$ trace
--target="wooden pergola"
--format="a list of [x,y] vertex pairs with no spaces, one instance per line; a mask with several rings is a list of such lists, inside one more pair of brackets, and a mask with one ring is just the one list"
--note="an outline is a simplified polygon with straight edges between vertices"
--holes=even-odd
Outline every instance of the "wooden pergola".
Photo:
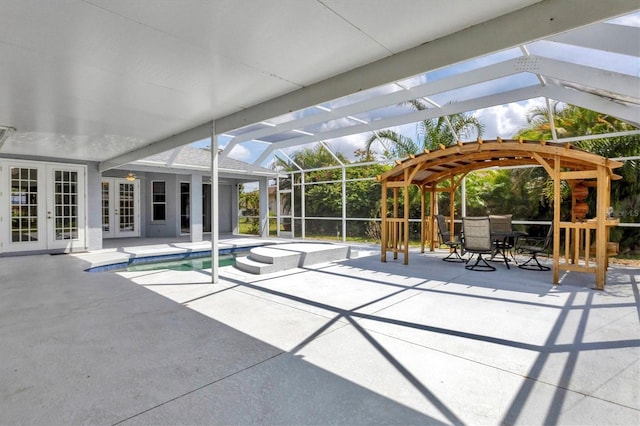
[[[576,148],[570,144],[561,145],[547,143],[543,141],[505,140],[499,139],[488,141],[462,142],[397,161],[396,167],[377,177],[382,187],[381,261],[386,262],[387,251],[392,251],[395,260],[401,252],[407,265],[409,258],[409,187],[414,184],[421,189],[421,248],[424,253],[425,244],[428,240],[432,251],[435,246],[434,217],[438,192],[449,192],[451,205],[449,222],[453,234],[454,218],[454,194],[465,176],[471,172],[484,169],[514,166],[541,165],[554,181],[553,252],[553,284],[558,284],[561,270],[595,273],[595,285],[597,289],[604,289],[608,264],[608,249],[609,227],[618,225],[618,220],[609,218],[611,180],[621,178],[613,173],[613,169],[621,167],[622,163]],[[583,191],[595,190],[597,200],[595,217],[591,219],[581,219],[574,208],[585,195],[578,196],[577,186]],[[561,222],[560,214],[561,196],[561,181],[566,181],[572,189],[572,222]],[[402,191],[404,201],[402,217],[399,213],[400,191]],[[389,209],[388,203],[389,191],[393,200],[393,208]],[[429,193],[429,209],[424,205]],[[447,187],[439,185],[446,181],[451,184]],[[564,244],[561,256],[561,240]]]

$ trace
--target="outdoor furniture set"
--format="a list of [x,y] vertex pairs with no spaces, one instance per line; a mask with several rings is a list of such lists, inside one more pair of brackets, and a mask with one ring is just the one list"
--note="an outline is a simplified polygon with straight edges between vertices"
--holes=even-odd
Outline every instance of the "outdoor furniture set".
[[[503,261],[508,269],[511,261],[523,269],[546,271],[551,269],[541,264],[536,256],[549,249],[553,234],[553,227],[552,225],[544,238],[531,237],[525,232],[516,231],[512,228],[511,215],[495,215],[479,217],[468,217],[462,218],[462,230],[459,236],[452,235],[447,225],[444,215],[436,215],[438,231],[441,243],[450,247],[450,253],[443,261],[465,263],[465,269],[477,271],[496,271],[495,267],[487,261]],[[529,257],[524,263],[518,264],[515,254],[525,255]],[[470,262],[475,256],[475,263]],[[469,253],[470,257],[464,257]]]

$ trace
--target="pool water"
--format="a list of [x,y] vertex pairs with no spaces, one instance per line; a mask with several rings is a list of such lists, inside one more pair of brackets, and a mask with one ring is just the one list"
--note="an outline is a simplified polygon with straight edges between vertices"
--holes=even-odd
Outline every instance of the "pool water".
[[[211,268],[211,259],[210,255],[205,257],[184,259],[167,261],[162,261],[150,263],[142,263],[130,265],[124,269],[121,269],[120,272],[137,272],[161,270],[187,271],[207,269]],[[236,257],[248,255],[248,252],[237,252],[235,253],[219,255],[218,267],[234,265]]]

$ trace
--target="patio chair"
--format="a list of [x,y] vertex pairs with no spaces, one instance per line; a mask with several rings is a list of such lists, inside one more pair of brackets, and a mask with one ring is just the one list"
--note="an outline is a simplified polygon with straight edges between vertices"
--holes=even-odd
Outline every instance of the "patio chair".
[[526,237],[518,238],[515,249],[517,253],[530,256],[528,260],[517,267],[529,270],[548,271],[552,268],[540,264],[537,255],[548,250],[549,247],[553,238],[553,231],[554,227],[552,222],[545,238],[537,237]]
[[470,258],[464,268],[476,271],[494,271],[497,269],[490,265],[481,255],[489,255],[493,256],[495,252],[495,247],[491,236],[490,221],[489,217],[468,217],[462,219],[464,240],[463,241],[463,251],[478,255],[475,264],[469,264]]
[[510,269],[508,262],[509,262],[508,256],[514,245],[514,238],[512,226],[512,215],[489,215],[492,239],[495,245],[495,255],[499,255],[503,258],[494,260],[504,260],[506,267]]
[[454,235],[453,239],[449,230],[446,224],[445,217],[442,215],[436,215],[437,222],[438,228],[438,232],[441,244],[447,245],[451,251],[449,255],[441,260],[443,261],[454,262],[465,262],[465,258],[464,260],[458,251],[461,246],[460,240]]

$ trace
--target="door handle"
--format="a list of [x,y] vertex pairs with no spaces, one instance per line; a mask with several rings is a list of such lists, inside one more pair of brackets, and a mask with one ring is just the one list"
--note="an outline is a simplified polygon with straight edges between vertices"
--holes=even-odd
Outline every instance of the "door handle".
[[51,219],[52,217],[51,211],[47,211],[47,219]]

